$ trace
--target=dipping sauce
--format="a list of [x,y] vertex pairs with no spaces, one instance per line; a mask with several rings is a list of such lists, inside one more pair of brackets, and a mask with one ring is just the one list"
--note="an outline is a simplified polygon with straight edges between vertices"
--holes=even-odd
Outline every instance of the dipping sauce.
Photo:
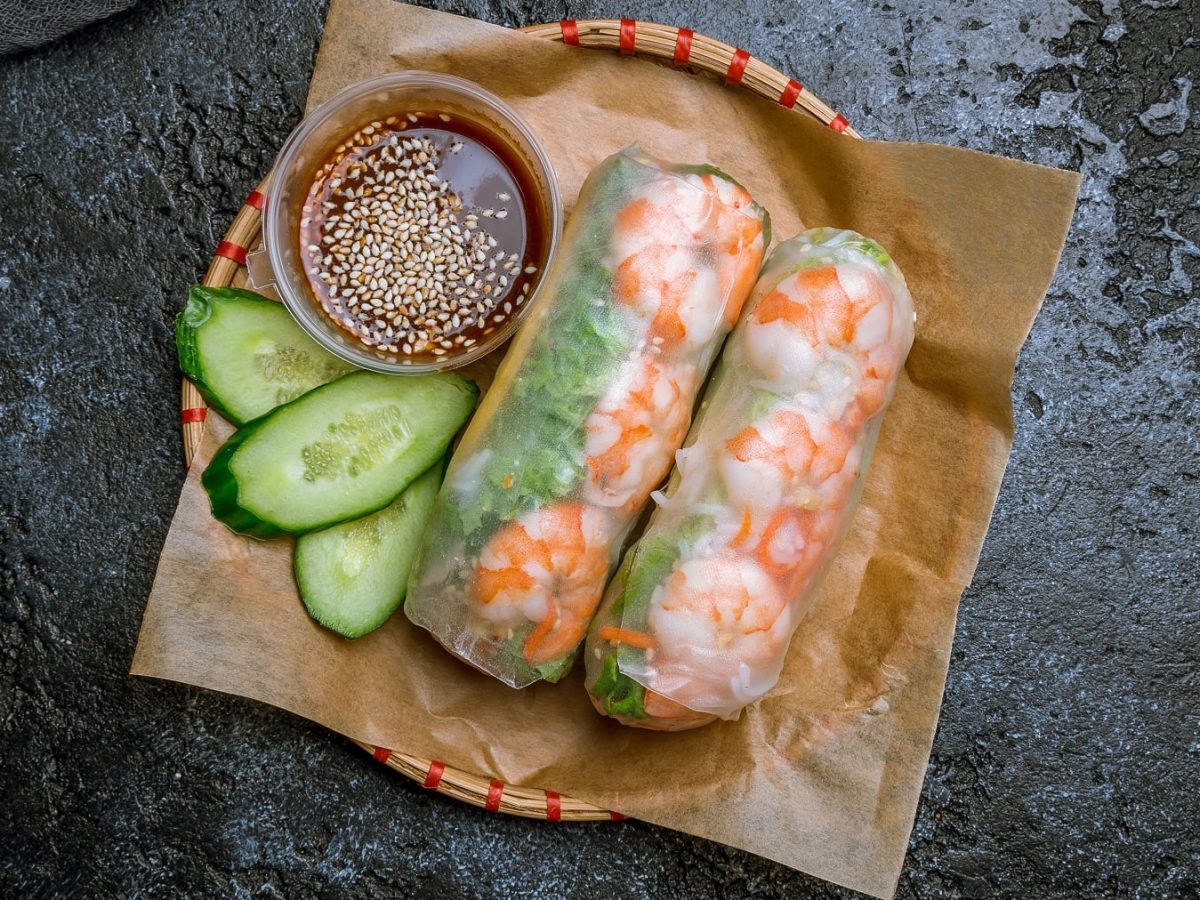
[[316,304],[340,328],[374,351],[396,356],[398,361],[426,362],[477,345],[526,303],[550,251],[548,228],[532,211],[541,208],[534,192],[535,179],[505,141],[469,118],[448,113],[412,112],[368,123],[340,144],[317,171],[305,201],[299,231],[300,257]]

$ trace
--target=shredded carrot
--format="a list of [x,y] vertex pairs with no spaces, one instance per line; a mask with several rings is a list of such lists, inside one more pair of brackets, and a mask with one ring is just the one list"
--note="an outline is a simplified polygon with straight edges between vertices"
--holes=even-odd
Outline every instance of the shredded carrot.
[[506,490],[510,488],[515,481],[515,477],[513,473],[509,473],[502,479],[502,488]]
[[747,506],[744,510],[740,529],[733,539],[731,543],[734,547],[740,545],[750,534],[752,526],[751,510]]
[[623,643],[630,646],[642,649],[649,649],[653,647],[655,642],[652,636],[643,632],[612,625],[604,625],[599,631],[599,639],[616,643]]
[[543,642],[554,628],[558,620],[557,610],[552,606],[545,617],[528,636],[523,647],[523,652],[527,660],[534,664],[538,658],[537,649]]
[[793,567],[789,564],[776,562],[771,555],[771,543],[779,529],[791,518],[797,514],[791,509],[781,509],[774,515],[765,528],[757,553],[759,561],[768,572],[777,577],[786,576]]

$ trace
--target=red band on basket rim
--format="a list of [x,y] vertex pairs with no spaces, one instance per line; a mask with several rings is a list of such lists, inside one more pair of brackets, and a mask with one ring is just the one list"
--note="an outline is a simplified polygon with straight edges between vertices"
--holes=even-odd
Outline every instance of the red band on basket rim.
[[689,63],[692,43],[694,35],[693,30],[686,28],[679,28],[676,41],[673,60],[675,65],[685,65]]
[[580,46],[579,34],[576,20],[572,19],[564,19],[560,21],[561,32],[564,44],[572,46]]
[[725,81],[726,85],[736,85],[741,83],[747,65],[751,55],[743,49],[738,48],[731,59]]
[[545,790],[546,802],[546,814],[549,821],[557,822],[561,820],[561,796],[556,792],[549,790]]
[[373,752],[373,755],[376,760],[382,763],[386,763],[390,759],[391,753],[390,749],[382,747],[376,747]]
[[222,240],[215,251],[215,255],[220,256],[235,262],[239,265],[245,265],[247,254],[247,248],[231,242]]
[[494,780],[490,782],[485,808],[491,812],[498,812],[505,785],[502,781]]
[[636,20],[623,18],[620,22],[620,29],[619,50],[622,55],[634,55],[636,48]]
[[836,132],[841,133],[849,126],[849,121],[840,113],[833,118],[829,124],[829,127]]
[[183,424],[187,424],[205,421],[208,412],[207,407],[195,407],[183,409],[181,413],[181,420]]
[[260,212],[264,211],[266,198],[262,193],[257,190],[253,190],[247,197],[245,203],[254,208]]
[[803,90],[803,85],[792,78],[785,87],[779,99],[779,103],[783,106],[789,108],[793,108],[800,94]]
[[438,761],[432,761],[429,767],[423,786],[428,789],[437,789],[441,782],[445,768],[445,764]]
[[613,821],[620,821],[625,820],[626,816],[620,813],[615,811],[610,811],[610,819]]

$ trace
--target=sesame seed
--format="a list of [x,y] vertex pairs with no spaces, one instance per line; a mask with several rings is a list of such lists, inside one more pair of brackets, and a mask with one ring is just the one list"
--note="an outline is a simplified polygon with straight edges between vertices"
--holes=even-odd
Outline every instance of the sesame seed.
[[[303,208],[304,265],[324,310],[344,329],[378,351],[408,357],[470,347],[479,342],[477,328],[488,334],[495,329],[486,322],[509,287],[513,271],[519,269],[518,255],[498,248],[497,239],[478,227],[480,218],[505,218],[508,209],[473,210],[463,215],[463,201],[439,171],[442,151],[424,136],[400,137],[400,128],[419,121],[420,112],[369,123],[344,142],[322,167]],[[494,321],[501,322],[514,311],[512,301]],[[456,139],[448,147],[455,154],[466,145]],[[512,198],[507,192],[496,194],[501,203]]]

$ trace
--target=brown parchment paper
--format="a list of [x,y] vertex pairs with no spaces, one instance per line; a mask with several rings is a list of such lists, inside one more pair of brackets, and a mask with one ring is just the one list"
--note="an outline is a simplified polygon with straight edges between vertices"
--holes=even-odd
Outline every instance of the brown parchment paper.
[[859,511],[814,609],[796,634],[780,686],[739,720],[681,734],[651,734],[624,728],[592,712],[578,672],[563,683],[514,691],[459,664],[398,614],[376,633],[352,643],[321,630],[306,617],[291,580],[291,541],[258,542],[231,534],[211,518],[198,475],[229,428],[215,416],[183,490],[151,593],[131,671],[260,699],[350,736],[525,786],[550,788],[652,822],[736,846],[869,894],[890,897],[899,877],[940,705],[959,597],[973,573],[1011,445],[1010,387],[1015,361],[1054,270],[1077,194],[1077,175],[948,147],[855,141],[764,100],[653,63],[554,44],[482,23],[380,0],[333,0],[310,94],[311,106],[352,82],[388,70],[418,68],[451,72],[477,81],[514,105],[545,142],[569,200],[596,162],[632,141],[671,161],[712,162],[739,178],[771,213],[777,238],[788,238],[805,224],[854,228],[881,241],[905,272],[918,309],[916,341],[885,424]]

